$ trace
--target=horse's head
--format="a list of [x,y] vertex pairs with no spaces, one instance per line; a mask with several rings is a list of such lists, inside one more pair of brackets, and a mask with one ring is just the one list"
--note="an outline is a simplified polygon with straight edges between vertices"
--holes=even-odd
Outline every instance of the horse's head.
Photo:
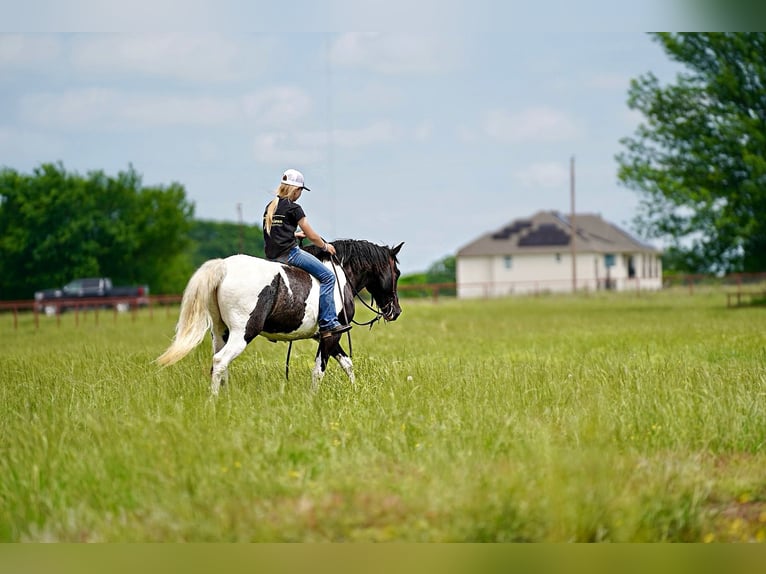
[[[404,242],[392,248],[378,245],[362,240],[339,239],[332,242],[345,273],[351,284],[356,294],[366,288],[371,294],[383,318],[387,321],[395,321],[402,311],[398,301],[397,284],[400,273],[397,264],[397,256]],[[303,248],[322,260],[328,260],[330,255],[313,245]]]
[[386,248],[388,252],[385,264],[378,266],[375,272],[369,274],[366,287],[380,309],[383,317],[387,321],[392,321],[396,320],[402,311],[398,301],[397,284],[398,279],[401,274],[397,265],[397,255],[404,243],[403,242],[393,248]]

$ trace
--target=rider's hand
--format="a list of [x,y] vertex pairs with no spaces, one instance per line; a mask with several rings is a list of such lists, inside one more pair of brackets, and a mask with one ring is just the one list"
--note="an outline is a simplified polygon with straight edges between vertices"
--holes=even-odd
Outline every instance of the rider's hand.
[[330,254],[334,256],[336,253],[336,251],[334,247],[331,243],[326,243],[325,246],[325,251],[329,252]]
[[302,239],[306,238],[306,237],[305,233],[301,230],[297,230],[294,232],[294,236],[298,239]]

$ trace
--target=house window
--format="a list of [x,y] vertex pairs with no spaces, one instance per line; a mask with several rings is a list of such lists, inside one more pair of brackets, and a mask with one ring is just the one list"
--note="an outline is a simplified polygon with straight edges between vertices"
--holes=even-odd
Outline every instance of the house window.
[[511,269],[512,267],[512,257],[509,255],[505,255],[504,258],[504,268],[507,269]]

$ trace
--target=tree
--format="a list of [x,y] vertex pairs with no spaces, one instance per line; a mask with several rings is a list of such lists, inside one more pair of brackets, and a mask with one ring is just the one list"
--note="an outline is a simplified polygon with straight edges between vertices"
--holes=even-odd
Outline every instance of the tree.
[[676,270],[692,272],[766,271],[766,56],[766,33],[659,33],[651,35],[673,60],[685,66],[687,71],[677,74],[676,83],[663,87],[651,72],[632,81],[628,96],[629,107],[642,113],[645,118],[632,137],[620,140],[626,149],[617,156],[620,182],[642,194],[635,225],[645,236],[666,239],[673,254],[672,263],[686,268]]
[[258,226],[247,226],[229,222],[220,222],[204,220],[195,220],[192,225],[189,235],[192,241],[191,250],[191,258],[193,265],[197,267],[210,258],[225,257],[239,253],[244,253],[258,257],[264,257],[264,243],[262,229]]
[[447,256],[428,267],[426,274],[426,283],[456,283],[456,260],[455,256]]
[[187,236],[193,214],[193,205],[187,201],[183,187],[176,183],[166,187],[142,187],[140,176],[131,168],[111,178],[100,171],[90,172],[87,177],[68,172],[59,164],[42,164],[29,176],[10,169],[0,170],[0,296],[4,299],[29,299],[37,289],[59,286],[79,276],[110,276],[115,283],[148,283],[154,292],[181,292],[192,266],[186,257]]

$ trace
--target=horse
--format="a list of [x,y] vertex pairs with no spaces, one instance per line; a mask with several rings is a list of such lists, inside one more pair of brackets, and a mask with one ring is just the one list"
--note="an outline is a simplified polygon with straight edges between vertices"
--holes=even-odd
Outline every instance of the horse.
[[[213,356],[210,374],[212,395],[217,395],[221,386],[228,382],[228,366],[257,335],[274,342],[316,338],[319,342],[312,377],[312,390],[317,391],[330,357],[335,358],[354,385],[355,381],[352,362],[340,345],[340,334],[318,333],[319,282],[316,278],[296,267],[243,254],[226,257],[208,260],[195,271],[184,290],[174,337],[168,349],[154,361],[163,366],[168,366],[180,360],[200,344],[208,330],[212,333]],[[404,242],[395,247],[381,246],[362,240],[337,240],[332,242],[336,250],[335,258],[313,245],[304,248],[333,270],[336,276],[335,303],[339,318],[352,322],[355,310],[355,298],[366,288],[379,309],[378,314],[387,322],[396,320],[402,312],[398,299],[397,282],[400,275],[397,256]]]

